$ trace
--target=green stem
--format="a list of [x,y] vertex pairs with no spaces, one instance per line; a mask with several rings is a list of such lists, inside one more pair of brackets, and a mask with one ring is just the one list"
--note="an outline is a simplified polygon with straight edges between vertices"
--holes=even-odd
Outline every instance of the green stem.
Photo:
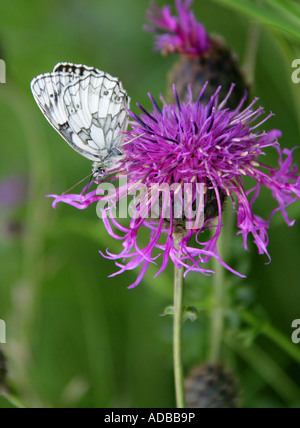
[[[173,345],[174,367],[175,390],[176,394],[176,402],[177,408],[185,408],[185,401],[184,380],[182,358],[182,348],[183,326],[183,304],[184,268],[177,268],[175,265],[174,278],[174,308],[173,331]],[[174,236],[175,243],[178,244],[177,247],[178,248],[181,238]]]
[[246,50],[246,57],[243,69],[245,73],[248,85],[252,87],[255,81],[255,73],[257,58],[257,54],[258,50],[261,31],[261,26],[258,24],[253,24],[250,29],[248,39]]
[[[255,23],[250,26],[245,52],[245,58],[244,62],[243,69],[247,83],[252,90],[255,82],[255,74],[257,61],[257,57],[261,33],[261,24]],[[262,0],[255,0],[260,5],[262,4]]]
[[224,302],[226,294],[225,291],[224,282],[225,280],[224,269],[220,263],[216,259],[214,262],[214,269],[215,273],[214,280],[214,306],[212,314],[211,327],[211,352],[210,359],[211,363],[215,364],[219,362],[221,357],[221,353],[223,340],[224,326]]
[[[228,302],[226,276],[226,271],[217,259],[213,259],[213,269],[215,273],[213,280],[214,281],[213,294],[213,307],[211,317],[211,341],[210,360],[212,364],[218,363],[221,359],[223,341],[225,326],[224,328],[225,320],[225,313]],[[227,258],[231,244],[231,240],[233,235],[233,215],[231,209],[227,209],[223,214],[224,218],[224,225],[218,243],[218,250],[221,257],[224,261]]]

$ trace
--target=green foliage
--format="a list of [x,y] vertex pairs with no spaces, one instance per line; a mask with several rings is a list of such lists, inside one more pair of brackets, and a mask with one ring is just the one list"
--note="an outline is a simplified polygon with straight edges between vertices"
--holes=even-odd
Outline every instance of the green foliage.
[[[0,318],[7,322],[7,344],[2,347],[8,359],[8,384],[13,393],[8,399],[0,398],[0,407],[22,407],[19,399],[28,407],[174,407],[172,360],[172,317],[159,317],[165,307],[172,302],[172,266],[158,279],[151,279],[156,270],[151,269],[143,283],[135,290],[126,290],[136,276],[135,272],[108,279],[117,268],[98,254],[98,250],[122,251],[120,245],[108,236],[93,208],[81,212],[66,206],[51,209],[51,201],[43,195],[63,192],[89,173],[91,165],[67,146],[44,119],[35,104],[28,85],[36,74],[50,71],[56,63],[63,60],[93,65],[121,78],[133,101],[149,106],[147,92],[158,94],[165,91],[166,75],[175,60],[152,53],[152,36],[142,32],[148,0],[108,1],[56,0],[49,2],[16,0],[2,3],[0,18],[0,56],[7,62],[7,85],[0,85],[0,180],[15,174],[26,178],[30,190],[25,204],[0,211],[0,279]],[[244,393],[243,407],[299,407],[299,378],[300,347],[291,343],[291,322],[300,316],[299,308],[300,294],[299,282],[300,268],[299,224],[290,230],[278,214],[274,218],[270,232],[270,250],[272,264],[265,266],[266,259],[258,254],[250,242],[248,253],[241,248],[241,240],[230,226],[224,244],[227,262],[249,276],[241,281],[229,273],[225,275],[226,301],[223,308],[226,319],[224,361],[237,375]],[[300,8],[298,2],[290,0],[266,0],[261,3],[248,0],[207,0],[195,3],[195,12],[211,32],[222,35],[243,61],[248,32],[254,21],[263,24],[258,52],[254,91],[266,108],[277,114],[267,126],[283,130],[282,145],[288,148],[299,146],[299,88],[291,82],[291,61],[300,40]],[[192,274],[187,277],[185,302],[191,322],[186,322],[184,328],[184,361],[186,374],[193,366],[207,361],[210,349],[210,323],[215,307],[213,278]],[[266,218],[271,211],[272,200],[267,195],[255,204],[257,212]],[[22,226],[17,234],[7,233],[7,226],[12,219]],[[299,203],[290,209],[290,216],[299,219],[300,207]],[[270,152],[271,162],[277,162],[276,153]],[[300,162],[300,152],[295,152],[296,162]]]
[[[197,310],[195,307],[191,306],[188,306],[184,308],[183,315],[184,321],[189,321],[193,322],[196,321],[199,315]],[[162,315],[160,316],[172,316],[173,318],[174,312],[174,308],[173,306],[169,306],[165,308]]]
[[300,6],[298,1],[294,0],[226,0],[213,0],[221,4],[229,7],[248,16],[252,19],[257,21],[260,23],[282,32],[293,41],[300,42]]

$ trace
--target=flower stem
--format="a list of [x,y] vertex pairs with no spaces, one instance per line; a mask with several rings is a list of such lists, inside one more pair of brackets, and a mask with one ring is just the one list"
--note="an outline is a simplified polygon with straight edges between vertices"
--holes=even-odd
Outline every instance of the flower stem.
[[[261,31],[261,25],[256,23],[251,25],[249,32],[247,44],[245,51],[246,51],[244,66],[244,70],[247,80],[248,85],[251,87],[253,86],[255,79],[255,72],[257,59],[257,55],[259,46]],[[261,4],[261,0],[257,0],[257,4]]]
[[184,268],[180,268],[180,269],[175,266],[174,279],[174,313],[173,336],[174,369],[175,382],[176,400],[177,408],[185,408],[185,402],[184,381],[182,361],[182,347],[183,325],[183,284],[184,280],[183,278]]
[[[184,380],[182,358],[182,349],[183,327],[184,320],[183,317],[183,303],[184,281],[184,267],[178,268],[175,264],[174,269],[174,307],[173,330],[173,347],[174,369],[175,390],[176,396],[176,404],[177,408],[185,408],[185,401]],[[174,232],[173,236],[175,247],[179,250],[182,234]]]

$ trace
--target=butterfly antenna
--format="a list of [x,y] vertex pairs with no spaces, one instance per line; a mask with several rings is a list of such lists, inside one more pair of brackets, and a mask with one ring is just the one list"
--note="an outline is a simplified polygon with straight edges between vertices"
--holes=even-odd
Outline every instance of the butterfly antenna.
[[137,136],[130,140],[124,143],[122,146],[126,145],[133,142],[134,141],[142,137],[148,133],[146,132],[142,134]]
[[86,177],[81,180],[69,189],[62,194],[63,195],[67,194],[68,193],[82,183],[89,178],[90,178],[90,182],[91,182],[93,174],[92,172],[91,174],[90,174]]

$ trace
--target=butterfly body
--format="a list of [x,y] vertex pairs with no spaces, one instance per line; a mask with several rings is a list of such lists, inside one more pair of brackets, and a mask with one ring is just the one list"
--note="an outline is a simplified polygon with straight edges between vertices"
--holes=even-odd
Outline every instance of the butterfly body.
[[38,76],[31,83],[32,92],[37,103],[47,119],[72,148],[86,158],[93,161],[93,173],[95,179],[100,178],[111,169],[115,168],[122,155],[122,145],[124,141],[124,136],[128,123],[128,112],[130,100],[120,81],[106,73],[94,68],[70,63],[59,63],[55,67],[53,72]]

